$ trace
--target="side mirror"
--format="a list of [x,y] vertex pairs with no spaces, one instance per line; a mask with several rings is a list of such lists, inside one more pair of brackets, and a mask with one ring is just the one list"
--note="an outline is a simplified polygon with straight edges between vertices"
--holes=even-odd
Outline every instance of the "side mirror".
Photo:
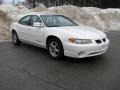
[[41,28],[45,26],[41,23],[39,22],[38,22],[34,22],[33,25],[35,27],[40,27]]

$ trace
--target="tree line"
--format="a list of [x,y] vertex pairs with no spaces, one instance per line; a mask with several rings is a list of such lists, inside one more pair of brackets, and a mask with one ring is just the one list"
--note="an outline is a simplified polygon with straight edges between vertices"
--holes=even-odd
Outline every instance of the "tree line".
[[68,5],[69,4],[81,7],[92,7],[107,8],[120,8],[120,0],[27,0],[27,2],[33,3],[33,7],[35,7],[35,3],[40,3],[38,2],[45,4],[47,7],[54,6]]

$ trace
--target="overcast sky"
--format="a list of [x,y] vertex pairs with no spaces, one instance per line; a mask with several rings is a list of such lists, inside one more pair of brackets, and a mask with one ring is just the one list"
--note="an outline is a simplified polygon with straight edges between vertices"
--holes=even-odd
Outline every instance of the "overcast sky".
[[[12,4],[13,2],[13,0],[3,0],[3,3],[6,4]],[[18,3],[22,1],[26,1],[24,0],[14,0],[15,3]]]

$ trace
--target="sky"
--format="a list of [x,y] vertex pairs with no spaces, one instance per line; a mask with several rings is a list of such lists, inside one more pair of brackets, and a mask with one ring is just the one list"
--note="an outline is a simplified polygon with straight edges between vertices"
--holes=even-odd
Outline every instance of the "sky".
[[[6,4],[12,4],[13,2],[13,0],[3,0],[3,3]],[[21,2],[26,0],[14,0],[15,4]]]

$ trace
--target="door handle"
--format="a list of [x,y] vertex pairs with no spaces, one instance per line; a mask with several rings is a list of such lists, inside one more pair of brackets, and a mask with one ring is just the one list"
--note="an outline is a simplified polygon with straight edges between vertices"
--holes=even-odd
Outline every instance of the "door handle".
[[32,29],[27,29],[30,30]]

